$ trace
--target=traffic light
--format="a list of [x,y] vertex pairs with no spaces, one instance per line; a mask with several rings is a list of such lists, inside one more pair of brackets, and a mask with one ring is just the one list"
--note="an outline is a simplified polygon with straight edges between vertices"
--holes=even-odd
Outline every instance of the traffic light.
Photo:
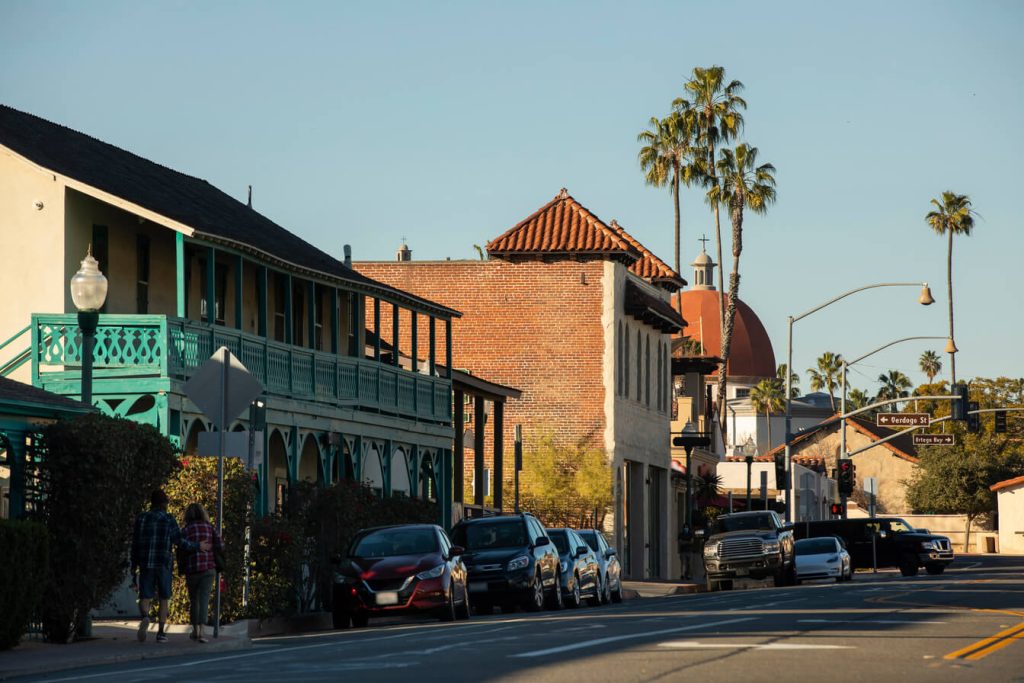
[[1007,433],[1007,415],[1005,410],[999,410],[994,413],[995,420],[994,425],[994,433]]
[[855,467],[851,459],[841,459],[838,464],[838,487],[840,495],[845,496],[851,496],[854,490],[855,476]]
[[958,383],[954,388],[953,394],[957,396],[951,403],[951,420],[965,421],[968,410],[968,404],[969,400],[968,393],[968,386],[964,383]]
[[842,505],[838,503],[832,503],[830,507],[830,513],[834,516],[838,516],[842,514]]
[[778,490],[785,490],[786,486],[785,475],[786,477],[785,466],[785,459],[784,454],[780,453],[774,454],[774,460],[775,478],[776,484],[775,488]]
[[968,413],[966,416],[966,428],[968,433],[976,433],[980,432],[980,414],[977,413],[979,406],[978,402],[974,401],[970,401],[967,403],[968,409]]

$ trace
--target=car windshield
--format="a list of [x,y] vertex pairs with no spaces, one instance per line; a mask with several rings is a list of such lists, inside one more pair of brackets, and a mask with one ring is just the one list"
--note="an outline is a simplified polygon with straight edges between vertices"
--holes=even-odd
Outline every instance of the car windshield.
[[597,552],[599,548],[597,539],[596,532],[590,531],[581,531],[577,534],[588,544],[593,551]]
[[772,530],[771,516],[766,514],[751,515],[722,516],[717,518],[714,523],[712,533],[722,533],[747,530]]
[[356,540],[349,555],[362,558],[377,558],[410,555],[422,555],[438,552],[438,541],[434,530],[429,528],[418,529],[387,529],[371,532]]
[[911,533],[917,531],[902,519],[893,519],[890,523],[890,528],[893,533]]
[[453,542],[471,551],[501,548],[523,547],[527,545],[525,527],[520,519],[505,521],[494,521],[482,523],[472,523],[456,527],[453,531]]
[[795,543],[795,549],[796,555],[810,555],[834,553],[838,552],[835,539],[831,538],[810,538],[799,540]]
[[549,531],[549,537],[556,547],[560,555],[564,555],[569,553],[569,544],[566,532],[562,531]]

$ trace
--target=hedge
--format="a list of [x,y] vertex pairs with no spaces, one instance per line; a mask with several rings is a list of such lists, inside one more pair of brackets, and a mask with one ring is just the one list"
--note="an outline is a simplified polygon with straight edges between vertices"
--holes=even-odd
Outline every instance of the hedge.
[[14,646],[27,631],[31,620],[37,615],[44,586],[44,579],[49,560],[48,555],[48,533],[42,525],[27,521],[0,519],[0,577],[0,649],[7,649]]

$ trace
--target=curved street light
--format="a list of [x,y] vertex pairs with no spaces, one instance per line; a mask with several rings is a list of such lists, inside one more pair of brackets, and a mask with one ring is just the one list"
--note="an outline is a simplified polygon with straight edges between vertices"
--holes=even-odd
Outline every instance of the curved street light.
[[899,282],[897,283],[879,283],[864,286],[847,291],[799,315],[788,317],[787,361],[785,407],[785,436],[784,459],[785,483],[784,481],[785,519],[787,523],[792,522],[791,505],[791,448],[790,443],[792,439],[791,418],[792,368],[792,332],[794,323],[824,308],[853,294],[870,289],[884,287],[900,287],[905,286],[922,287],[918,301],[922,305],[929,305],[935,302],[927,282]]

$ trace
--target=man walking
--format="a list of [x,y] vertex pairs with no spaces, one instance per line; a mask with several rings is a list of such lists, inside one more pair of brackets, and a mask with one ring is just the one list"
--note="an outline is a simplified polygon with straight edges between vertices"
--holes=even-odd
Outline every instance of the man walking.
[[132,585],[137,588],[139,595],[140,622],[137,636],[140,643],[145,641],[149,625],[149,612],[153,596],[159,598],[157,643],[167,642],[165,628],[168,612],[168,601],[171,595],[172,563],[171,544],[177,544],[189,550],[209,551],[211,547],[209,541],[194,543],[184,538],[176,521],[167,511],[168,497],[163,490],[154,490],[151,495],[151,509],[139,515],[135,523],[131,553]]

